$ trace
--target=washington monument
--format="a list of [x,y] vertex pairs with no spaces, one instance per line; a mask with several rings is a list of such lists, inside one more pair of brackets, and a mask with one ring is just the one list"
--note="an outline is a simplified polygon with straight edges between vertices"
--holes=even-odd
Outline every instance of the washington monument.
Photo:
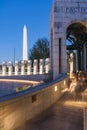
[[24,25],[23,30],[23,59],[21,60],[26,61],[28,60],[28,53],[27,40],[27,29],[26,25]]

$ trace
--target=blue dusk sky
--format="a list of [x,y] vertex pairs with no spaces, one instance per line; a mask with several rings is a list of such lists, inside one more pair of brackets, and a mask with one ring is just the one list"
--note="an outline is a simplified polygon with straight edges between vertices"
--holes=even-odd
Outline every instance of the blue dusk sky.
[[23,37],[23,27],[26,23],[28,34],[28,52],[39,38],[44,38],[44,37],[48,39],[49,41],[50,37],[50,16],[52,5],[52,0],[0,0],[0,65],[3,61],[7,61],[8,62],[9,60],[14,61],[14,47],[15,49],[15,60],[19,60],[18,61],[22,60],[22,55]]

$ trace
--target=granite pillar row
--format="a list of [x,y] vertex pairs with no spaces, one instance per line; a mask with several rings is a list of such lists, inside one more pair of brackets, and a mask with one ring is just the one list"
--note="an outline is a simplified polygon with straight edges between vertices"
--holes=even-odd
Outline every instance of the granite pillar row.
[[43,74],[44,72],[44,60],[42,59],[40,59],[39,68],[39,74]]
[[33,65],[33,72],[34,76],[36,74],[38,74],[38,62],[35,58]]
[[25,65],[24,61],[21,61],[21,75],[25,75]]
[[32,64],[31,60],[28,60],[27,65],[27,74],[30,75],[32,74]]
[[45,63],[45,73],[49,73],[50,69],[50,59],[48,58],[46,58]]
[[8,66],[8,75],[11,76],[12,74],[12,70],[13,68],[12,63],[13,62],[9,61]]
[[2,64],[2,76],[6,76],[6,63],[5,60]]
[[18,75],[19,70],[18,61],[15,61],[15,75]]

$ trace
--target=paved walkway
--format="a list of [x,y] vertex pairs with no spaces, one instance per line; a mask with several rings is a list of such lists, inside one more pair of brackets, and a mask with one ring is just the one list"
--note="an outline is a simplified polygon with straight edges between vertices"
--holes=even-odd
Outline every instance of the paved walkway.
[[79,101],[74,101],[71,95],[70,95],[66,93],[64,96],[51,107],[47,110],[42,113],[37,117],[36,118],[26,122],[24,125],[17,129],[15,130],[83,130],[83,108],[84,104],[81,100],[83,99],[79,98]]

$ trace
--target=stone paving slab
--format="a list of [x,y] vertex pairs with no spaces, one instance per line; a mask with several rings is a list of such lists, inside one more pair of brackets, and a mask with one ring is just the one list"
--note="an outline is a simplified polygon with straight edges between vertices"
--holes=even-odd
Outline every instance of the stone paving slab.
[[62,98],[51,107],[45,111],[35,118],[31,120],[26,122],[24,125],[17,129],[16,130],[44,130],[83,130],[83,106],[84,106],[82,101],[73,101],[73,99],[70,99],[72,98],[66,95],[65,94]]

